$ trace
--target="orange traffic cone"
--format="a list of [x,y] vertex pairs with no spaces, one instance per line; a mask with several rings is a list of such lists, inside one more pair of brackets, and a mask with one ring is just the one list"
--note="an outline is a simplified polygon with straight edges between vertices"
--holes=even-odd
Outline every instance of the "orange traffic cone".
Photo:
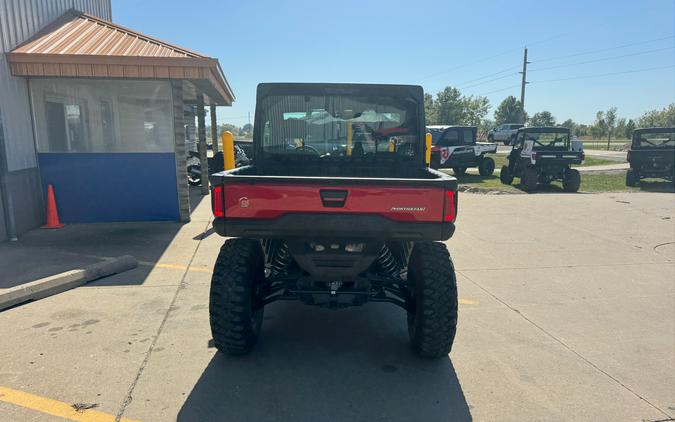
[[48,188],[47,209],[46,207],[47,220],[46,224],[40,227],[46,229],[55,229],[64,227],[64,225],[60,223],[57,210],[54,191],[53,186],[49,183]]

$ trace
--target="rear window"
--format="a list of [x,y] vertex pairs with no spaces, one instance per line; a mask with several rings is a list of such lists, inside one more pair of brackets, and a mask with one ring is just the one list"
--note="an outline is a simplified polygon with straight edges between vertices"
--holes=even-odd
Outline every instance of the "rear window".
[[415,100],[402,97],[335,95],[312,96],[297,95],[293,96],[270,96],[263,99],[261,105],[263,132],[262,146],[265,152],[277,154],[296,155],[306,154],[324,157],[391,153],[413,155],[418,152],[419,138],[418,105]]
[[538,131],[530,129],[521,133],[518,136],[518,141],[524,140],[525,141],[529,140],[534,141],[533,147],[534,149],[555,148],[568,148],[570,144],[570,137],[568,131],[554,131],[546,130]]
[[648,132],[644,133],[637,133],[633,141],[633,145],[637,147],[648,148],[671,148],[675,147],[675,129],[674,131],[659,133],[652,133]]

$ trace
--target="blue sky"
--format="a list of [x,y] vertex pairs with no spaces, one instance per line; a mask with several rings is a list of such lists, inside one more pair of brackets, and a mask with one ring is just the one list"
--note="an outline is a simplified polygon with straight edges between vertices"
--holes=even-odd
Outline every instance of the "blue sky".
[[[397,83],[422,85],[427,92],[434,92],[447,85],[456,86],[466,95],[486,95],[491,101],[490,118],[499,103],[508,95],[519,97],[523,47],[529,50],[528,84],[525,103],[529,114],[544,110],[551,111],[559,122],[568,118],[591,124],[597,111],[616,106],[620,116],[632,118],[675,101],[675,2],[671,0],[594,1],[590,0],[501,2],[497,1],[390,0],[386,2],[344,0],[336,2],[315,1],[239,1],[112,0],[114,22],[218,59],[238,99],[232,107],[218,109],[218,121],[244,125],[255,108],[256,83],[281,81]],[[551,80],[617,73],[625,72],[617,75],[556,81]]]

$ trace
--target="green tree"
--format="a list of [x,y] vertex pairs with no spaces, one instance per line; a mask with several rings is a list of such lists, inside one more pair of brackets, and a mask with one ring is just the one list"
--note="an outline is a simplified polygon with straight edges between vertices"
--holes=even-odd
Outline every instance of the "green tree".
[[527,114],[523,112],[521,104],[514,96],[509,96],[502,101],[495,111],[494,116],[495,124],[498,125],[505,123],[524,123],[527,119]]
[[632,139],[632,134],[636,127],[635,121],[633,119],[629,119],[627,123],[626,124],[623,134],[624,135],[626,139]]
[[464,99],[459,90],[453,87],[447,87],[438,93],[434,102],[435,120],[437,124],[455,125],[462,124],[465,114],[465,108]]
[[437,124],[433,95],[429,93],[424,93],[424,99],[425,115],[426,125],[430,125]]
[[463,96],[459,90],[453,87],[447,87],[437,93],[435,98],[430,93],[425,93],[424,99],[425,113],[426,125],[466,125],[479,126],[489,111],[490,103],[486,97]]
[[462,124],[472,126],[480,126],[488,112],[490,107],[490,103],[487,97],[480,96],[476,97],[471,96],[463,98],[464,107]]
[[538,112],[533,115],[529,120],[529,126],[555,126],[556,120],[554,116],[548,111],[541,111],[543,112]]
[[573,134],[578,137],[585,136],[589,135],[590,131],[590,127],[588,125],[584,124],[577,124],[574,130]]
[[617,118],[617,107],[610,107],[605,113],[605,121],[607,136],[608,136],[607,143],[607,149],[610,150],[610,144],[611,138],[616,126]]
[[627,124],[627,119],[622,117],[617,119],[616,128],[615,126],[614,133],[616,138],[622,137],[624,135],[626,126]]
[[661,110],[652,110],[642,115],[638,120],[638,127],[644,128],[651,127],[675,127],[675,103],[672,103]]
[[238,135],[240,128],[232,124],[227,123],[223,123],[218,126],[218,133],[220,137],[225,131],[229,131],[234,135]]
[[598,111],[596,114],[596,118],[594,123],[590,130],[593,138],[598,139],[603,138],[607,132],[607,127],[605,119],[605,115],[604,111]]
[[568,128],[573,135],[576,134],[577,125],[572,119],[568,119],[559,124],[561,125],[560,126],[567,128]]
[[246,123],[246,124],[242,126],[241,131],[242,132],[247,135],[248,135],[252,134],[253,130],[253,125],[249,123]]
[[487,132],[494,127],[495,127],[495,122],[492,120],[488,118],[483,118],[478,126],[478,132],[477,137],[480,139],[485,139],[487,136]]

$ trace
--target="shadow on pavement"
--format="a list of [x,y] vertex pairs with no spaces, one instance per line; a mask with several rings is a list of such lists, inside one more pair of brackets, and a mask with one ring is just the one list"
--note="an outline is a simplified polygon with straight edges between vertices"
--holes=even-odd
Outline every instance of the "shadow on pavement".
[[[152,221],[148,222],[130,222],[71,224],[57,230],[34,229],[24,234],[15,242],[4,242],[0,244],[0,289],[7,288],[67,271],[81,268],[101,261],[106,257],[115,257],[123,255],[133,255],[138,261],[145,262],[135,269],[125,273],[95,281],[95,285],[134,285],[143,283],[152,269],[151,263],[158,261],[169,247],[184,224],[176,221]],[[195,210],[202,201],[208,201],[208,196],[201,196],[198,188],[191,188],[190,194],[191,210]],[[200,241],[205,235],[195,236],[195,241]]]
[[427,360],[416,357],[409,348],[405,316],[400,309],[381,304],[370,304],[366,307],[339,311],[324,310],[293,303],[278,303],[267,309],[260,342],[250,356],[232,357],[217,353],[209,363],[179,412],[178,421],[213,420],[244,421],[319,421],[323,420],[352,421],[384,420],[389,421],[471,421],[469,409],[452,363],[450,359]]
[[670,181],[652,181],[640,180],[639,187],[640,191],[652,192],[656,192],[675,193],[675,184]]

